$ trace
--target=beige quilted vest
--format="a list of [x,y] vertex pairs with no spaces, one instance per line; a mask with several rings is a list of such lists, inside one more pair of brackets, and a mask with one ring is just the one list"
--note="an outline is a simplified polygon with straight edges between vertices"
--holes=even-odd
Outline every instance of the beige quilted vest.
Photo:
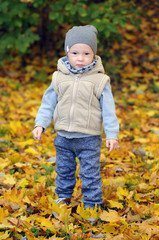
[[58,71],[54,72],[52,80],[53,87],[58,97],[58,102],[54,112],[54,117],[55,129],[58,131],[62,130],[70,132],[78,132],[93,135],[100,135],[102,131],[102,115],[99,101],[104,88],[106,84],[106,82],[110,80],[108,76],[104,74],[104,70],[101,61],[100,57],[96,56],[98,60],[96,67],[89,71],[85,73],[81,74],[73,74],[64,66],[60,60],[58,62]]

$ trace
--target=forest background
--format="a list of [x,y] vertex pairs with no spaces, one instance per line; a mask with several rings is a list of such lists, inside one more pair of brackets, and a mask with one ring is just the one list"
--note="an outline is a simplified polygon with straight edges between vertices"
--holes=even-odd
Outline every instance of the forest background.
[[[0,0],[0,90],[1,94],[0,109],[0,239],[30,239],[48,239],[52,240],[61,239],[89,239],[97,237],[102,239],[125,240],[159,240],[159,111],[159,41],[159,5],[158,1],[147,1],[141,0],[137,1],[115,0],[100,1],[78,0],[61,0],[57,1],[45,0]],[[82,205],[81,184],[79,177],[79,163],[78,158],[76,175],[77,181],[71,204],[70,206],[58,206],[54,203],[55,195],[55,149],[53,145],[53,140],[56,135],[53,125],[44,134],[41,142],[36,142],[32,137],[31,132],[34,126],[34,120],[44,92],[50,84],[53,71],[56,70],[57,59],[65,55],[63,47],[65,34],[73,25],[93,24],[98,30],[98,53],[102,58],[106,72],[111,77],[112,89],[116,105],[116,111],[120,125],[119,143],[120,148],[109,154],[105,146],[105,134],[102,135],[101,164],[101,172],[103,183],[103,195],[104,201],[100,212],[84,210]],[[92,227],[85,219],[97,216],[98,222]],[[58,218],[52,218],[52,211],[59,212]]]

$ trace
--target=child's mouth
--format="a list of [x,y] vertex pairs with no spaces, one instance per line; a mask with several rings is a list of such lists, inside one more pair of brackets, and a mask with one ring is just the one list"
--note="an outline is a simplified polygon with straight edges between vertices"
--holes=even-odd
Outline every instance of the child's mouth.
[[77,64],[77,67],[80,68],[81,68],[85,66],[81,64]]

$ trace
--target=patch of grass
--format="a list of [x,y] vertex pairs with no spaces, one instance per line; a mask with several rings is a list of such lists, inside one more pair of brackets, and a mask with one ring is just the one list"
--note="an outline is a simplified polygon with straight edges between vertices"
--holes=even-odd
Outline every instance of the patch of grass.
[[10,133],[9,130],[8,130],[4,128],[0,128],[0,137],[4,137],[5,135]]
[[48,168],[48,166],[44,164],[42,164],[42,166],[45,170],[46,171],[45,174],[46,176],[51,174],[54,170],[54,169],[51,164]]

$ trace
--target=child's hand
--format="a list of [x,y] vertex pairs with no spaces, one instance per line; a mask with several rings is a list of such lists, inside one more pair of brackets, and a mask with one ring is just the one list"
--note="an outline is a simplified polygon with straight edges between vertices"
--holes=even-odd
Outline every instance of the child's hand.
[[118,145],[118,141],[114,139],[110,139],[106,140],[106,146],[109,150],[109,154],[113,149],[117,149]]
[[32,131],[33,137],[35,140],[41,140],[41,136],[43,131],[43,128],[40,126],[37,127]]

